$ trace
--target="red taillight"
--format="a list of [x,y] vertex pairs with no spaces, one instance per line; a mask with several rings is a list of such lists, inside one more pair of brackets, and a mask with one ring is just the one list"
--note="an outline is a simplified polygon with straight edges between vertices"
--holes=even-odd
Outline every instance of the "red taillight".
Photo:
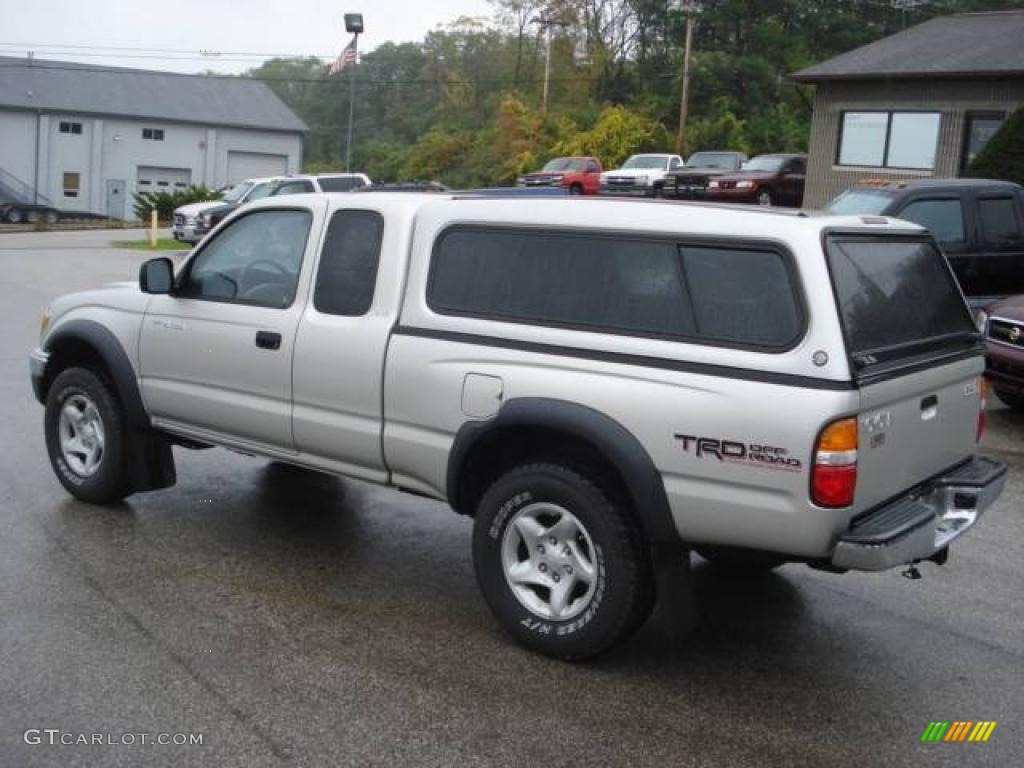
[[815,447],[814,462],[811,481],[811,496],[813,503],[819,506],[833,508],[850,506],[854,499],[857,476],[857,422],[855,418],[846,418],[831,423],[821,433]]
[[987,385],[987,381],[983,376],[979,378],[979,391],[980,397],[976,441],[980,442],[986,427]]

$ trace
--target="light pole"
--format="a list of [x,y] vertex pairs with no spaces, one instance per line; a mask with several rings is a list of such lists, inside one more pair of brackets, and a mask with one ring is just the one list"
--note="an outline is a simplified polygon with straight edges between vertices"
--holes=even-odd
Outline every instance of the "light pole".
[[679,123],[676,141],[676,149],[678,154],[683,155],[686,148],[686,126],[688,111],[688,98],[690,74],[690,57],[695,16],[700,13],[700,4],[691,0],[675,0],[673,7],[685,14],[686,19],[682,87],[679,114]]
[[531,23],[541,26],[545,33],[546,40],[545,45],[545,63],[542,102],[542,111],[546,113],[547,109],[549,88],[551,57],[551,26],[558,26],[563,27],[568,26],[566,22],[549,19],[541,17],[535,17],[531,19]]
[[[346,149],[346,172],[351,172],[351,156],[356,76],[357,62],[354,57],[351,63],[350,80],[349,108]],[[353,34],[353,38],[350,44],[353,52],[353,57],[357,56],[358,36],[364,31],[363,18],[361,14],[345,14],[344,19],[347,32]]]

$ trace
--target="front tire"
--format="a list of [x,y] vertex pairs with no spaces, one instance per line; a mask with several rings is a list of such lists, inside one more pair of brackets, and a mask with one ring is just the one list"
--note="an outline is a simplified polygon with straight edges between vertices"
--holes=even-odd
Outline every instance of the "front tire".
[[578,184],[572,184],[569,189],[569,194],[575,196],[583,194],[583,187]]
[[771,190],[766,188],[759,191],[757,197],[757,205],[764,207],[771,207],[774,202],[772,197]]
[[46,404],[44,428],[47,448],[51,464],[60,482],[76,499],[95,504],[105,504],[119,501],[127,495],[128,484],[124,458],[125,436],[122,412],[110,386],[94,371],[84,368],[69,368],[60,373],[49,388]]
[[653,600],[653,586],[641,530],[631,513],[585,475],[554,463],[519,466],[503,475],[486,491],[478,507],[474,524],[473,555],[478,584],[492,612],[508,633],[532,651],[564,660],[586,659],[608,650],[631,635],[648,615]]

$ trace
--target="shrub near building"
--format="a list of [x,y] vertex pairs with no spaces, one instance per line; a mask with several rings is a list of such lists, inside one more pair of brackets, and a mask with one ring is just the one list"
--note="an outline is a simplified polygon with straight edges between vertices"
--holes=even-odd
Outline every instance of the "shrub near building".
[[164,191],[150,192],[138,192],[133,195],[133,209],[136,217],[143,220],[147,219],[154,208],[158,211],[158,218],[163,221],[170,221],[175,208],[192,203],[217,200],[221,199],[221,192],[210,189],[203,185],[199,185],[169,192]]

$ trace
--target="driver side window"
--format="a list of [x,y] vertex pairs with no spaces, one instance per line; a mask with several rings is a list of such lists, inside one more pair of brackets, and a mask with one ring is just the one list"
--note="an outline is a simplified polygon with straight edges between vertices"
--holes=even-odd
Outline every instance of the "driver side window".
[[251,304],[275,308],[286,308],[293,302],[312,217],[308,210],[261,210],[236,219],[203,248],[190,263],[175,294],[185,298]]

